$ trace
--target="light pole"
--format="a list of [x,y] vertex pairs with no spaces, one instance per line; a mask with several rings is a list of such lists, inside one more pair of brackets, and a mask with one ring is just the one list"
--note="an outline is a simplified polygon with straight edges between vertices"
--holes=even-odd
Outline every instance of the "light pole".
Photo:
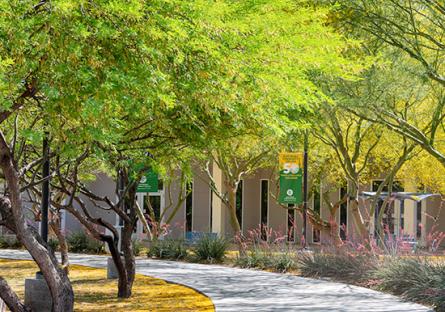
[[50,135],[45,131],[43,141],[43,148],[42,171],[42,178],[46,180],[43,181],[42,188],[41,215],[41,236],[43,240],[47,245],[48,242],[48,215],[50,196],[49,186],[50,182],[49,180],[50,170],[50,165],[49,156],[50,150],[48,136]]
[[303,235],[304,241],[302,245],[303,248],[306,248],[307,240],[307,219],[308,197],[308,132],[309,131],[305,130],[304,137],[304,150],[303,167],[304,165],[303,172],[303,192],[304,190],[303,197]]

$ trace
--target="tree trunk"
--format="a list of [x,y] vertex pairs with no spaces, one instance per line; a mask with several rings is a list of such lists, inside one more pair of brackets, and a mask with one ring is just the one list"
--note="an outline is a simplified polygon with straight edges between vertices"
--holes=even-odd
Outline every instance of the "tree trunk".
[[[20,300],[16,294],[9,286],[5,280],[1,277],[0,278],[0,297],[4,302],[9,309],[13,312],[26,312],[30,311]],[[2,303],[0,303],[1,307]]]
[[109,249],[115,266],[118,272],[118,298],[128,298],[131,294],[131,287],[128,286],[127,279],[127,271],[121,256],[118,249],[118,240],[113,240],[112,236],[107,236],[103,238],[107,244]]
[[[87,219],[87,217],[83,217],[79,212],[71,206],[66,206],[65,209],[69,212],[87,229],[90,234],[96,239],[106,243],[110,251],[113,261],[118,273],[118,298],[128,298],[131,294],[131,290],[127,282],[128,278],[127,271],[118,248],[119,234],[113,226],[107,223],[100,219]],[[93,225],[96,224],[103,226],[112,232],[113,232],[113,236],[101,234]],[[83,204],[79,202],[81,205]]]
[[135,257],[132,244],[132,235],[134,226],[130,225],[124,225],[122,233],[121,244],[121,248],[124,258],[124,264],[126,272],[126,284],[125,291],[122,291],[122,294],[119,295],[119,297],[124,298],[129,298],[132,293],[132,288],[135,277]]
[[389,195],[383,202],[382,206],[379,208],[379,212],[377,216],[376,227],[376,229],[377,235],[380,241],[383,242],[385,241],[385,229],[383,226],[383,217],[388,207],[389,203]]
[[58,261],[49,250],[39,242],[27,225],[23,211],[22,203],[19,184],[19,177],[17,172],[14,167],[12,158],[10,154],[9,146],[5,143],[4,136],[0,140],[0,166],[4,174],[7,183],[13,218],[15,222],[16,234],[18,239],[26,248],[36,262],[46,281],[50,290],[53,302],[53,312],[68,312],[73,310],[74,300],[74,294],[68,277],[64,271],[58,267]]
[[241,230],[240,224],[237,217],[236,210],[236,196],[237,188],[233,186],[231,188],[229,185],[228,190],[228,201],[227,205],[226,205],[229,211],[230,222],[233,230],[237,238],[239,255],[243,257],[246,253],[246,251],[243,242],[243,236]]
[[53,217],[50,224],[53,231],[56,235],[58,239],[59,243],[59,247],[61,254],[61,264],[63,269],[68,276],[69,270],[69,265],[68,246],[65,235],[64,234],[61,229],[60,215],[60,211],[57,211],[57,215]]
[[119,291],[119,297],[124,298],[129,298],[132,293],[132,287],[134,282],[135,276],[135,272],[136,268],[134,250],[133,252],[132,235],[137,223],[137,216],[135,204],[136,202],[136,183],[130,189],[125,200],[125,207],[128,212],[129,222],[125,222],[122,230],[121,239],[121,250],[123,254],[124,260],[124,265],[126,273],[126,283],[125,288]]
[[348,180],[348,190],[349,198],[348,200],[351,213],[353,217],[354,223],[355,228],[361,240],[368,240],[369,236],[367,228],[362,215],[360,211],[358,200],[358,180],[352,181],[354,180]]
[[229,211],[229,215],[232,228],[236,236],[237,235],[241,235],[241,229],[236,213],[236,196],[237,188],[235,187],[229,187],[228,196],[228,203],[227,207]]

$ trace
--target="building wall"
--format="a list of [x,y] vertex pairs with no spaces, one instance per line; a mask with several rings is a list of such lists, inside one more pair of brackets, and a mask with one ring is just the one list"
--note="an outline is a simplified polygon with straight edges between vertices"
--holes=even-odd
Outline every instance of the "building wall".
[[[259,228],[261,221],[261,180],[269,180],[268,207],[268,226],[284,235],[288,232],[287,216],[288,210],[278,204],[276,199],[278,195],[276,177],[268,170],[264,169],[244,178],[243,183],[243,193],[242,230],[245,235],[250,231]],[[233,235],[229,218],[228,209],[216,195],[211,196],[208,177],[205,173],[196,166],[193,181],[192,231],[201,232],[214,232],[223,235]],[[186,201],[181,202],[180,193],[181,189],[180,180],[180,172],[176,172],[171,184],[164,184],[164,206],[167,211],[163,219],[165,223],[172,215],[170,223],[171,233],[174,237],[181,237],[185,234],[186,208]],[[424,213],[421,221],[425,225],[422,234],[422,239],[426,238],[434,224],[438,230],[445,231],[445,209],[441,208],[439,197],[430,198],[424,202]],[[115,200],[115,185],[112,179],[100,174],[97,179],[90,184],[91,189],[100,194]],[[414,236],[416,232],[415,218],[417,204],[410,200],[405,200],[404,207],[404,233]],[[335,205],[340,199],[340,191],[327,185],[321,185],[321,194],[327,189],[331,189],[328,193],[329,201]],[[216,166],[211,166],[211,171],[218,189],[225,191],[222,173]],[[299,243],[302,232],[303,221],[301,213],[295,213],[296,219],[295,242]],[[360,199],[361,213],[367,222],[373,222],[373,217],[369,216],[370,202]],[[81,226],[69,213],[66,217],[66,227],[72,232],[82,230]],[[114,224],[116,220],[115,214],[110,212],[102,211],[95,209],[94,216],[99,216]],[[321,217],[326,221],[330,221],[330,214],[328,205],[321,197],[320,202]],[[347,207],[347,228],[349,236],[355,231],[354,222],[350,208]],[[313,228],[308,220],[307,227],[307,239],[310,244],[313,239]],[[329,234],[321,232],[321,242],[330,242]],[[400,216],[400,202],[395,202],[396,217]],[[340,224],[340,208],[334,216],[335,223]],[[360,191],[371,190],[371,185],[362,185]],[[309,207],[313,207],[313,198],[309,199]],[[93,204],[89,203],[89,207],[94,210]],[[174,215],[175,207],[179,208]],[[186,190],[182,190],[183,196]]]
[[[115,190],[116,188],[115,182],[109,177],[104,174],[100,174],[96,176],[96,180],[88,184],[88,187],[96,194],[100,196],[106,196],[113,201],[115,200],[116,196]],[[97,218],[99,217],[112,224],[116,224],[116,216],[115,212],[103,210],[96,207],[94,205],[87,197],[81,196],[82,200],[86,203],[88,209],[93,218]],[[64,212],[63,214],[65,218],[64,225],[65,223],[65,230],[68,235],[72,233],[81,232],[86,230],[84,228],[74,216],[67,212]],[[76,205],[75,206],[76,209],[80,210],[80,206]],[[100,204],[105,207],[107,205]],[[100,229],[104,231],[101,227]]]
[[[422,220],[422,224],[426,224],[422,229],[422,241],[429,246],[433,243],[429,237],[439,231],[444,233],[445,229],[445,209],[441,203],[441,198],[437,196],[431,197],[425,200],[423,209]],[[441,243],[442,246],[445,246],[445,239]]]
[[192,221],[192,231],[202,232],[206,232],[206,233],[211,231],[210,216],[210,212],[211,204],[210,202],[211,196],[210,192],[209,179],[206,173],[201,170],[197,165],[195,168],[195,175],[193,179],[193,190]]
[[[171,218],[169,224],[171,231],[171,235],[174,237],[183,237],[185,230],[185,199],[182,203],[183,197],[185,194],[185,189],[180,190],[183,187],[180,182],[180,172],[175,172],[175,178],[170,181],[164,185],[164,191],[165,205],[164,209],[167,209],[163,222],[165,223],[167,220]],[[177,211],[175,212],[176,207]]]

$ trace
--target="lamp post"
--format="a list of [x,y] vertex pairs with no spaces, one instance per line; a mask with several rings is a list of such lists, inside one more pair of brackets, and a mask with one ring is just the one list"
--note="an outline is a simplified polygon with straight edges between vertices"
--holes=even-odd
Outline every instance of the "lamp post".
[[[42,271],[37,271],[35,279],[29,278],[25,280],[25,305],[29,307],[34,311],[51,311],[53,302],[49,288],[46,281],[43,276]],[[44,133],[42,148],[43,149],[42,162],[42,179],[45,179],[42,184],[41,213],[41,219],[40,234],[43,241],[47,248],[48,238],[48,214],[50,199],[49,181],[50,171],[50,162],[49,158],[50,154],[49,139],[48,131]]]
[[304,139],[304,153],[303,164],[304,168],[303,175],[303,192],[304,190],[303,197],[303,235],[304,241],[302,245],[303,248],[306,248],[307,240],[307,219],[308,197],[308,132],[309,131],[305,130]]
[[49,154],[50,150],[48,137],[49,135],[46,131],[43,140],[43,151],[42,178],[47,180],[43,181],[42,188],[41,215],[41,236],[44,242],[48,244],[48,215],[50,196],[49,186],[50,180],[49,182],[50,168]]

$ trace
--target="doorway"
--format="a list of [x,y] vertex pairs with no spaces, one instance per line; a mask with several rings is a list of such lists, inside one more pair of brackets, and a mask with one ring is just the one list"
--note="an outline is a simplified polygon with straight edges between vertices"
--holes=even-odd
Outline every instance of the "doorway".
[[[160,230],[160,228],[163,224],[163,220],[161,220],[161,215],[164,210],[165,206],[164,193],[162,189],[157,192],[143,193],[137,193],[137,200],[139,207],[142,207],[143,214],[146,219],[152,233]],[[137,228],[137,237],[140,239],[144,239],[148,238],[146,231],[141,221],[138,219]]]

